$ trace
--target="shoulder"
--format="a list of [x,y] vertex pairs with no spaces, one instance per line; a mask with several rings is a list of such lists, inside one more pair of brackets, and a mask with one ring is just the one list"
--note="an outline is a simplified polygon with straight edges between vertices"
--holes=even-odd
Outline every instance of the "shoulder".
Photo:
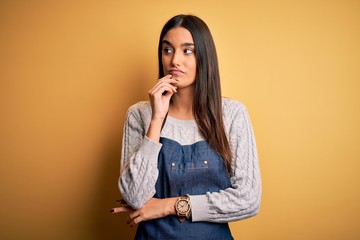
[[150,102],[148,101],[140,101],[132,105],[128,108],[128,115],[135,115],[142,116],[146,116],[150,114],[151,116],[151,109]]
[[231,119],[233,116],[238,114],[242,112],[247,112],[247,109],[245,105],[239,101],[234,99],[224,97],[222,98],[222,102],[223,114],[224,118]]
[[239,129],[245,129],[249,126],[250,122],[250,120],[247,108],[244,104],[237,100],[227,98],[223,98],[222,100],[223,112],[223,116],[225,128],[227,131],[229,135],[234,134],[237,136]]
[[135,124],[135,122],[146,127],[145,125],[150,121],[152,112],[150,102],[148,101],[140,101],[134,104],[129,107],[126,115],[126,119],[128,123]]

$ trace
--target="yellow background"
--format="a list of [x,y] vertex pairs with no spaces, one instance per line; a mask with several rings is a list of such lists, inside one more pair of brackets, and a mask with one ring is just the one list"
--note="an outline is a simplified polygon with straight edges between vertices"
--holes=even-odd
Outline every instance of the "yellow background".
[[0,239],[130,239],[134,232],[125,223],[125,216],[109,214],[109,210],[120,196],[117,187],[122,131],[125,113],[129,105],[147,98],[147,92],[157,79],[157,42],[162,25],[172,16],[181,13],[193,13],[206,21],[212,31],[218,51],[222,79],[223,95],[240,100],[248,106],[257,139],[263,182],[263,199],[259,216],[230,224],[235,239],[360,239],[360,146],[360,0],[301,1],[114,1],[2,1],[0,7]]

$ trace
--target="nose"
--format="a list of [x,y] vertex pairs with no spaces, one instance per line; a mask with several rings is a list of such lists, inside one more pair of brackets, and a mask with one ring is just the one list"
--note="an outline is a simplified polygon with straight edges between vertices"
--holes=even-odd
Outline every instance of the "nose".
[[181,53],[179,51],[175,51],[172,58],[171,62],[172,66],[180,66],[181,60]]

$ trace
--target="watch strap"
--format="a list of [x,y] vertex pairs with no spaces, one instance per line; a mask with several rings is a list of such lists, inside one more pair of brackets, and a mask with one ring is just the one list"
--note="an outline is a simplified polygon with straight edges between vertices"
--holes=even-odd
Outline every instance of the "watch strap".
[[179,216],[177,217],[180,223],[184,222],[186,219],[186,217],[181,217]]

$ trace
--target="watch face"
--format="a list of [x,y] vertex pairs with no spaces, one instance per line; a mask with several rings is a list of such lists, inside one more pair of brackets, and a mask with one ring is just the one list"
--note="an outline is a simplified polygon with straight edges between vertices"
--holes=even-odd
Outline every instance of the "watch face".
[[179,213],[186,213],[189,209],[190,207],[187,201],[185,200],[179,200],[177,203],[177,209]]

